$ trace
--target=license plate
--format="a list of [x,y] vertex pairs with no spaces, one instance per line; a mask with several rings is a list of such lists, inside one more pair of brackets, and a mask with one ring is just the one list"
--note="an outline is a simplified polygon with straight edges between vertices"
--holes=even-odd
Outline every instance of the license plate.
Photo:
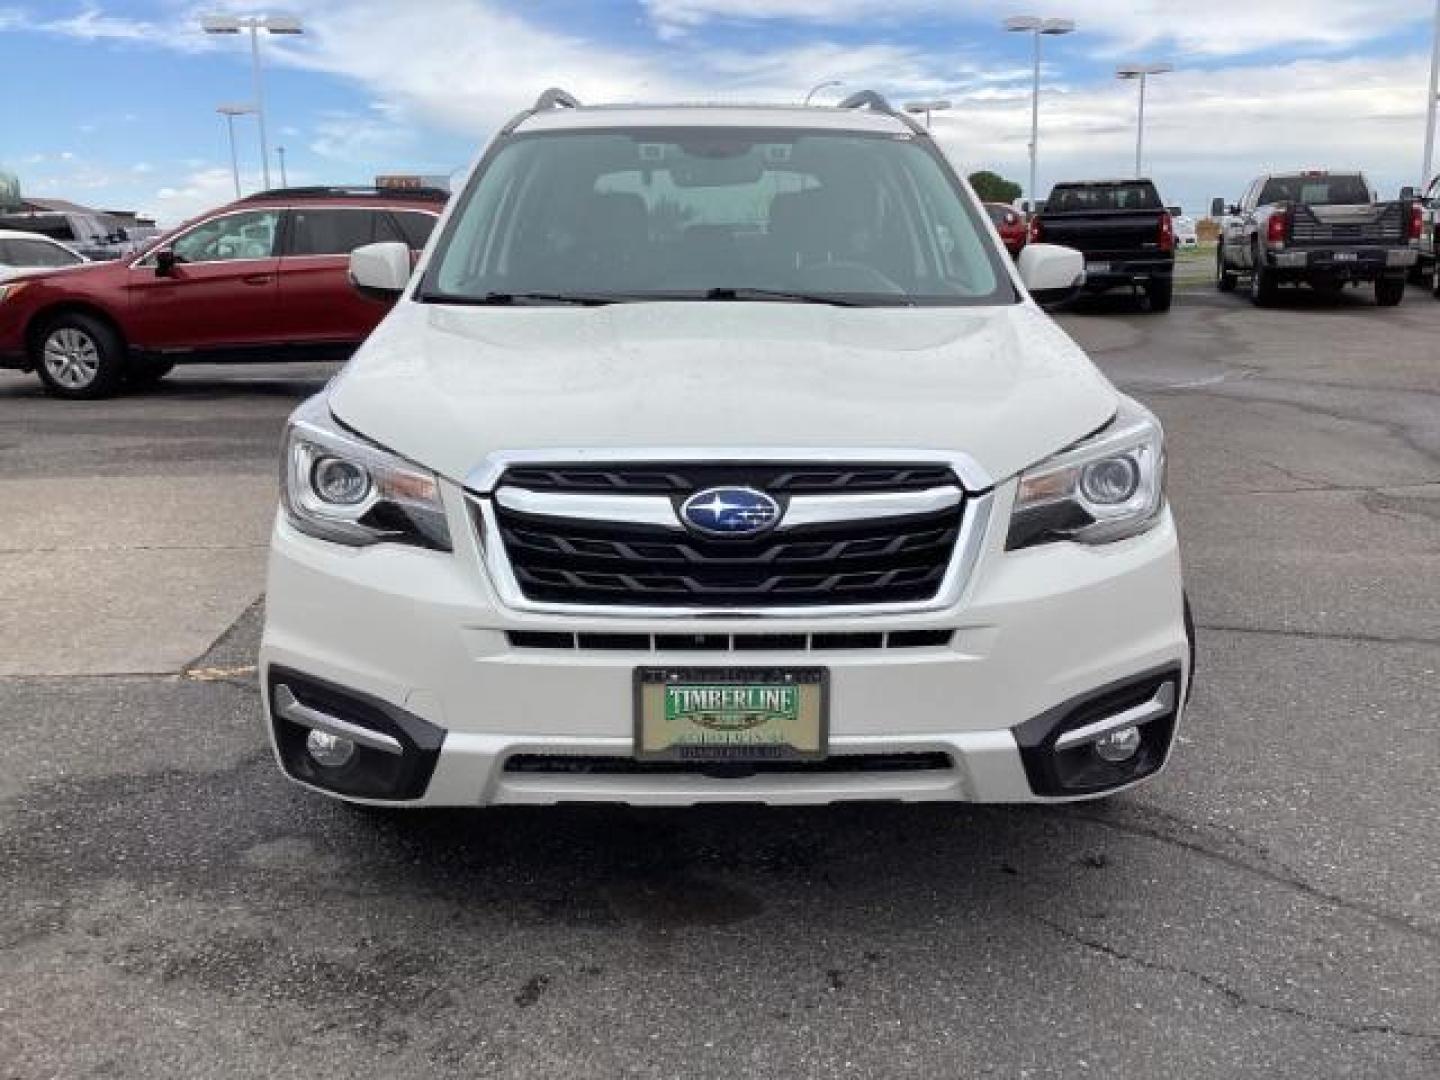
[[828,727],[828,672],[821,668],[641,668],[636,671],[635,757],[641,761],[744,762],[819,760],[827,755]]
[[1336,252],[1333,257],[1335,262],[1358,262],[1360,257],[1358,253],[1352,252]]
[[1087,273],[1093,273],[1102,274],[1110,272],[1111,264],[1107,262],[1086,262],[1085,267]]

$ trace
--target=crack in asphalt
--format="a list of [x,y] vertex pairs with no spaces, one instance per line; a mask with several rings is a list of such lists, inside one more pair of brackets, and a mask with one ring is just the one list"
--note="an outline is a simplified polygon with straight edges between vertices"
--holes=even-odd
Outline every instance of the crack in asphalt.
[[1297,1007],[1251,997],[1216,976],[1182,965],[1158,961],[1132,953],[1072,929],[1043,916],[1029,914],[1028,918],[1050,930],[1062,939],[1113,960],[1134,965],[1150,971],[1185,977],[1221,995],[1228,1003],[1237,1008],[1252,1008],[1336,1028],[1350,1034],[1375,1034],[1433,1042],[1440,1041],[1440,1033],[1425,1032],[1385,1023],[1351,1021],[1316,1013]]
[[1196,623],[1198,629],[1208,631],[1269,636],[1290,637],[1308,640],[1350,642],[1359,644],[1392,645],[1415,647],[1440,647],[1440,638],[1401,635],[1393,636],[1379,635],[1356,632],[1326,631],[1248,626],[1204,622]]
[[[1115,832],[1168,844],[1224,866],[1257,876],[1279,886],[1293,890],[1334,907],[1367,917],[1395,931],[1415,936],[1432,943],[1440,943],[1440,931],[1421,924],[1407,916],[1389,911],[1364,901],[1346,898],[1305,881],[1297,872],[1281,863],[1261,848],[1260,854],[1282,869],[1275,869],[1254,864],[1236,856],[1165,831],[1161,828],[1114,820],[1094,814],[1074,813],[1072,817]],[[1200,829],[1200,824],[1172,815],[1164,815],[1137,803],[1137,808],[1150,816]],[[1255,850],[1253,842],[1240,839],[1240,843]]]

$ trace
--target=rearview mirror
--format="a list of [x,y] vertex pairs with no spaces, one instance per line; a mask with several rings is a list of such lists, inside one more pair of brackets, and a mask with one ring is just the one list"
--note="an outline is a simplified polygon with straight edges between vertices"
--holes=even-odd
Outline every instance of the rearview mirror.
[[1216,197],[1212,200],[1210,213],[1212,217],[1217,218],[1226,216],[1227,212],[1227,205],[1223,198]]
[[1021,251],[1018,261],[1018,269],[1023,283],[1033,299],[1043,306],[1053,306],[1076,297],[1085,281],[1084,257],[1078,250],[1062,246],[1044,243],[1031,243]]
[[155,253],[154,270],[156,277],[170,277],[174,276],[177,263],[177,258],[173,250],[168,248],[163,248]]
[[353,287],[365,298],[383,302],[393,302],[405,289],[411,273],[411,258],[408,246],[402,242],[393,241],[369,244],[352,250],[349,260],[349,278]]

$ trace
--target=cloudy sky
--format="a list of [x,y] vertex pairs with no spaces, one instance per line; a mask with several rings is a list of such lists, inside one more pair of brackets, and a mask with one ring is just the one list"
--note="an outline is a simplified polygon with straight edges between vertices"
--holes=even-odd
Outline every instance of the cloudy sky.
[[[897,100],[944,95],[956,108],[934,120],[937,135],[967,168],[990,168],[1020,180],[1026,172],[1030,78],[1029,39],[1000,30],[1003,15],[1029,12],[1077,19],[1078,34],[1047,40],[1042,95],[1040,189],[1058,179],[1127,174],[1133,166],[1135,87],[1113,78],[1117,62],[1170,61],[1178,70],[1150,83],[1146,164],[1168,201],[1199,211],[1213,193],[1234,197],[1253,174],[1278,167],[1363,166],[1385,193],[1419,178],[1430,39],[1429,0],[1049,0],[1033,9],[1023,0],[278,0],[0,0],[0,166],[19,173],[25,191],[111,207],[138,207],[171,222],[231,197],[228,149],[216,105],[250,98],[247,42],[201,35],[198,15],[212,9],[294,13],[306,21],[305,37],[265,40],[271,143],[285,145],[291,182],[367,182],[378,172],[448,173],[463,167],[498,123],[554,83],[589,101],[680,100],[796,101],[822,79],[878,89]],[[259,184],[259,157],[252,119],[238,122],[244,184]]]

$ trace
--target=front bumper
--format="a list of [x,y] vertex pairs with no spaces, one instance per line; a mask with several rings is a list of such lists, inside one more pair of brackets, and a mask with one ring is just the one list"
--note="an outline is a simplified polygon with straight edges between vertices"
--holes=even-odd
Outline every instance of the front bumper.
[[[1177,542],[1169,514],[1144,536],[1104,546],[1054,544],[1011,553],[1003,549],[1012,491],[1001,487],[981,554],[959,601],[949,609],[901,616],[735,619],[578,617],[516,613],[503,608],[489,582],[473,530],[455,529],[455,552],[441,553],[388,545],[349,550],[298,533],[283,518],[275,525],[260,666],[270,730],[280,764],[292,778],[323,790],[329,786],[287,763],[287,722],[276,715],[274,687],[286,678],[342,689],[437,733],[423,784],[385,801],[427,806],[597,801],[668,806],[714,802],[815,803],[854,800],[1038,802],[1108,794],[1131,781],[1056,795],[1022,750],[1054,739],[1039,727],[1105,691],[1147,680],[1171,681],[1174,701],[1150,775],[1164,763],[1189,675]],[[826,666],[830,677],[830,753],[833,766],[872,757],[874,769],[819,769],[723,776],[627,768],[633,745],[633,677],[637,666]],[[533,646],[535,633],[611,633],[684,635],[845,633],[953,630],[947,644],[913,648],[778,649],[735,653]],[[451,523],[467,521],[463,493],[446,486]],[[886,762],[926,757],[944,768],[885,768]],[[537,760],[578,768],[521,768]],[[363,790],[329,792],[370,802]]]

